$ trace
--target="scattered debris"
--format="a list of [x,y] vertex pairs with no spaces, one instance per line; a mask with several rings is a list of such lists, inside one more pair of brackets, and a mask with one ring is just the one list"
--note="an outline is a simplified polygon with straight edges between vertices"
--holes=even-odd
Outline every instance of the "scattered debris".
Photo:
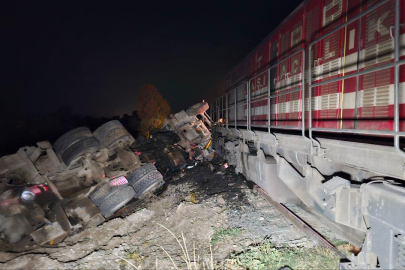
[[93,132],[84,126],[72,130],[63,135],[52,145],[48,141],[39,142],[36,146],[20,148],[15,154],[0,158],[0,229],[1,235],[7,243],[11,245],[10,249],[22,247],[28,244],[47,245],[55,245],[61,242],[71,233],[86,228],[98,225],[114,215],[119,210],[127,204],[164,185],[163,177],[152,164],[143,166],[138,154],[134,154],[129,147],[135,141],[119,121],[114,120],[104,124]]
[[211,141],[211,133],[208,129],[212,126],[206,111],[209,107],[207,102],[202,102],[195,105],[186,110],[173,115],[169,115],[163,124],[162,131],[173,131],[179,136],[180,140],[178,143],[190,155],[190,159],[199,161],[203,161],[205,157],[210,155],[213,151],[210,149]]
[[225,205],[226,203],[222,196],[218,196],[217,199],[216,198],[218,204],[221,205]]
[[[73,232],[99,224],[119,213],[128,213],[135,201],[151,191],[164,188],[163,174],[166,178],[176,172],[181,171],[176,177],[181,178],[185,176],[184,169],[190,170],[206,159],[211,160],[215,155],[211,147],[210,119],[206,113],[209,104],[202,102],[167,118],[161,131],[152,132],[150,138],[136,141],[117,119],[106,123],[92,132],[86,127],[76,128],[61,136],[53,145],[46,141],[40,142],[34,147],[23,147],[15,154],[0,158],[0,232],[7,242],[15,246],[24,246],[32,240],[38,245],[50,244],[54,245],[59,243]],[[190,202],[198,203],[194,195],[190,197]]]
[[216,172],[216,169],[213,164],[209,163],[208,165],[209,167],[212,172]]
[[196,193],[190,193],[185,199],[186,201],[196,204],[198,203],[198,200],[196,199],[197,195]]
[[[243,254],[267,241],[277,247],[284,245],[293,248],[313,248],[313,243],[301,235],[299,231],[262,198],[249,189],[244,180],[229,167],[224,175],[213,174],[210,169],[200,163],[176,181],[169,179],[167,189],[158,197],[151,194],[142,199],[125,217],[118,216],[110,219],[98,226],[80,230],[66,238],[64,242],[50,246],[38,246],[18,250],[19,252],[3,252],[7,249],[3,245],[0,257],[3,268],[26,269],[33,265],[37,268],[70,269],[86,268],[97,269],[133,269],[127,260],[140,269],[172,269],[174,262],[179,269],[187,269],[182,250],[177,242],[167,230],[158,225],[158,223],[166,227],[177,237],[184,247],[184,241],[194,270],[194,261],[202,269],[202,262],[211,262],[210,245],[212,252],[212,260],[216,269],[222,269],[222,262],[234,258],[229,254]],[[197,204],[184,199],[192,193],[196,194]],[[240,233],[218,233],[220,230],[240,231]],[[164,248],[172,258],[173,263],[160,247]],[[235,264],[233,269],[245,269]],[[211,244],[213,239],[217,239],[215,245]],[[220,196],[226,204],[221,204]],[[116,254],[126,260],[119,259]],[[182,173],[177,171],[174,176]]]
[[[73,159],[64,158],[76,166],[66,165],[58,154],[52,155],[53,147],[44,143],[38,143],[39,150],[27,148],[17,154],[26,158],[20,168],[30,167],[31,162],[38,168],[27,185],[26,174],[19,175],[3,169],[14,162],[11,157],[0,158],[0,174],[2,181],[0,188],[0,230],[6,238],[0,239],[0,260],[4,268],[26,269],[33,265],[37,268],[105,268],[168,269],[172,268],[223,269],[229,265],[233,269],[242,269],[249,265],[253,269],[264,269],[267,264],[251,254],[259,254],[254,248],[264,246],[263,251],[270,250],[266,245],[279,249],[284,247],[293,250],[313,247],[313,243],[304,237],[273,208],[251,188],[250,182],[235,173],[231,163],[222,159],[211,147],[211,138],[206,138],[209,125],[205,105],[200,104],[168,120],[165,130],[153,132],[150,139],[135,141],[122,130],[113,132],[123,140],[114,143],[114,136],[102,136],[101,131],[97,132],[97,140],[103,141],[98,148],[83,152]],[[7,222],[10,213],[24,213],[14,214],[12,223]],[[107,198],[112,198],[113,204],[105,204]],[[15,239],[11,245],[3,241]],[[32,220],[37,221],[37,228],[32,225]],[[72,177],[80,185],[73,185]],[[45,182],[34,182],[42,177]],[[17,235],[8,232],[23,231]],[[180,132],[192,134],[186,136]]]

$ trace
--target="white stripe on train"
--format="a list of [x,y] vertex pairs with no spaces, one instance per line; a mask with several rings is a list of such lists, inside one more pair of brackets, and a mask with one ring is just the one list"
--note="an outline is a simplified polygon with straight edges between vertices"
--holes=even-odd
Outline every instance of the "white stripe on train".
[[[312,103],[314,111],[329,109],[337,109],[341,108],[341,101],[342,93],[334,93],[326,95],[313,97],[313,103]],[[292,113],[301,111],[301,100],[295,100],[298,105],[293,106],[292,101],[284,102],[272,105],[272,114],[277,113]],[[355,109],[356,92],[351,92],[349,93],[343,93],[343,109]],[[254,104],[252,104],[252,116],[267,115],[267,105],[263,106],[254,107]],[[394,87],[392,83],[391,85],[384,86],[388,88],[388,96],[387,105],[394,105]],[[405,104],[405,82],[401,82],[399,86],[399,104]],[[376,91],[376,88],[372,89],[369,89],[358,91],[359,97],[358,95],[359,108],[364,107],[361,103],[364,92]],[[306,98],[306,111],[308,111],[308,98]],[[376,106],[377,98],[375,96],[373,106]],[[247,111],[245,108],[245,116],[247,116]]]

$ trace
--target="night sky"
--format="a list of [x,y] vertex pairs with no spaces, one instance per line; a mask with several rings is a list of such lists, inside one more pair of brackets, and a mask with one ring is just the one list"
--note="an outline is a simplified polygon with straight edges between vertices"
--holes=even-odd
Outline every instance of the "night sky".
[[13,1],[0,2],[0,66],[1,108],[3,112],[40,113],[52,112],[62,107],[69,108],[76,114],[108,117],[132,112],[135,108],[137,92],[143,84],[154,84],[169,102],[174,113],[202,100],[210,100],[224,92],[224,79],[230,69],[240,61],[261,41],[292,11],[300,4],[301,0],[238,1],[201,2],[153,1],[109,1]]

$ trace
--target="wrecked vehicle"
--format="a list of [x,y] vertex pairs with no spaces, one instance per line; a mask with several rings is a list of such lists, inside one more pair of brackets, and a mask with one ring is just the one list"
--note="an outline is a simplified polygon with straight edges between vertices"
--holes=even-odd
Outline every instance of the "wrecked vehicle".
[[126,212],[137,199],[152,191],[164,188],[163,175],[184,169],[188,162],[211,160],[215,154],[211,147],[210,119],[206,112],[209,107],[206,101],[195,105],[186,110],[170,116],[165,120],[161,131],[152,133],[151,138],[136,141],[117,119],[107,122],[92,132],[86,127],[79,127],[64,134],[52,144],[47,141],[38,142],[36,146],[20,148],[17,153],[0,158],[0,232],[3,239],[15,246],[24,246],[30,243],[42,245],[59,243],[73,231],[99,225],[107,219]]
[[130,146],[133,151],[139,155],[141,162],[146,163],[153,163],[160,172],[165,175],[182,169],[186,166],[189,155],[182,147],[177,144],[180,142],[180,137],[175,133],[171,131],[167,131],[163,132],[159,131],[156,131],[151,134],[150,139],[138,140]]
[[163,123],[161,130],[152,132],[149,139],[139,139],[129,147],[138,154],[142,162],[155,164],[156,168],[164,175],[180,170],[184,169],[188,162],[210,160],[214,155],[214,151],[210,148],[211,142],[211,131],[210,133],[211,124],[210,119],[206,112],[209,108],[208,103],[204,102],[193,105],[189,108],[178,113],[169,115]]
[[142,165],[139,156],[128,147],[136,141],[118,121],[114,120],[104,124],[93,132],[84,126],[72,130],[63,135],[52,145],[47,141],[38,142],[36,146],[20,148],[17,153],[0,158],[0,229],[1,235],[7,242],[16,246],[24,246],[30,243],[41,245],[59,243],[72,231],[90,226],[95,226],[114,216],[117,211],[129,203],[164,185],[163,177],[153,164]]
[[162,129],[164,131],[173,131],[179,136],[180,140],[178,144],[188,153],[189,153],[192,159],[203,161],[201,160],[212,158],[213,151],[210,147],[211,143],[211,134],[210,130],[211,126],[211,120],[206,112],[209,108],[208,103],[202,102],[192,106],[185,111],[184,110],[173,115],[168,116],[164,121]]

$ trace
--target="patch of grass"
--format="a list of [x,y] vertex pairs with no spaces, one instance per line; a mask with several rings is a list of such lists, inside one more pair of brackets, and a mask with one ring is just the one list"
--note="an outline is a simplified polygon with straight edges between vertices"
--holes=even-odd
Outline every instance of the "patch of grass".
[[198,202],[196,198],[197,198],[197,194],[195,193],[190,193],[190,202],[194,203],[195,204],[199,203]]
[[330,242],[336,247],[343,245],[349,244],[348,242],[344,240],[337,239],[333,241]]
[[351,257],[352,254],[357,255],[361,250],[348,242],[344,240],[336,240],[331,242],[340,252],[348,258]]
[[129,250],[126,254],[126,256],[127,258],[135,261],[135,263],[140,264],[143,262],[144,258],[145,257],[136,252],[129,252]]
[[[196,250],[194,242],[193,244],[193,248],[191,253],[188,252],[186,241],[183,232],[181,233],[183,244],[181,242],[175,235],[175,234],[163,225],[158,223],[156,223],[160,226],[165,229],[175,238],[181,249],[183,253],[182,258],[186,264],[188,270],[196,270],[201,269],[214,270],[214,262],[211,244],[209,248],[210,252],[210,257],[204,256],[196,255]],[[174,261],[172,257],[164,248],[165,247],[159,246],[165,252],[167,256],[171,261],[175,269],[179,270],[179,268]],[[156,269],[159,269],[158,265],[159,263],[156,258]],[[182,270],[186,268],[181,268]]]
[[211,239],[211,243],[212,245],[216,245],[220,242],[229,237],[232,237],[240,235],[241,231],[239,228],[231,228],[223,229],[225,228],[220,228],[215,231]]
[[233,254],[220,265],[220,269],[253,269],[257,270],[266,269],[278,269],[285,266],[288,266],[293,269],[339,269],[339,258],[332,250],[321,248],[306,248],[276,247],[267,241],[259,245],[251,247],[245,252],[238,254]]

